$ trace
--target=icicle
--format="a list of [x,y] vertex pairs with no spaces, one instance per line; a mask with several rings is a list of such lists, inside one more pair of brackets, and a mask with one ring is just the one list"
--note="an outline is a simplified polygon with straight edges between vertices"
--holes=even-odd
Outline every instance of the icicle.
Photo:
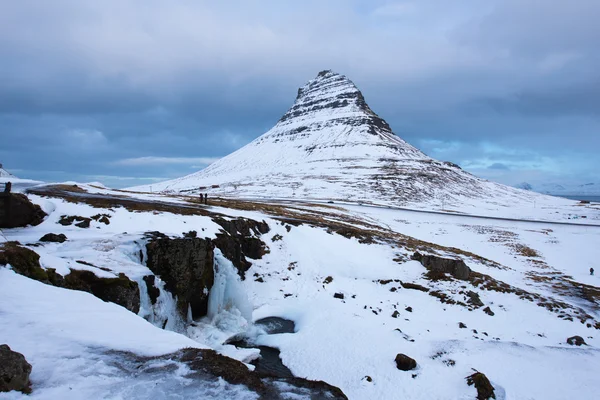
[[219,249],[215,249],[214,256],[214,261],[215,277],[213,286],[209,292],[208,307],[208,317],[214,321],[221,313],[226,312],[238,314],[245,319],[248,324],[252,322],[252,306],[248,299],[247,295],[235,268],[231,262],[224,257]]
[[193,322],[192,312],[191,308],[191,304],[188,303],[187,316],[187,322],[188,324]]

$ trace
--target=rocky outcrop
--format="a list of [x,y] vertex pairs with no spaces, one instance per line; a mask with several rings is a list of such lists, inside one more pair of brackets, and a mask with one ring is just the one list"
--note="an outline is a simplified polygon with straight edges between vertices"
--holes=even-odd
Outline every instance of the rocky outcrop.
[[484,304],[481,300],[479,295],[475,292],[471,291],[466,292],[467,299],[467,303],[477,308],[483,306]]
[[403,371],[407,371],[415,369],[417,365],[416,361],[410,357],[404,354],[397,354],[395,360],[397,368]]
[[137,314],[140,307],[140,297],[138,284],[131,280],[121,273],[116,278],[103,278],[96,276],[93,272],[85,270],[72,270],[69,274],[64,277],[64,282],[62,287],[69,289],[85,291],[105,301],[114,303],[120,305]]
[[46,269],[42,268],[39,262],[39,255],[33,251],[20,245],[16,242],[10,242],[0,245],[0,265],[10,265],[15,272],[32,279],[58,287],[88,292],[105,301],[118,304],[135,313],[139,311],[140,304],[139,285],[122,274],[114,278],[103,278],[96,276],[93,272],[85,270],[73,270],[64,277],[51,268]]
[[47,233],[39,239],[39,241],[44,242],[49,242],[62,243],[66,241],[67,239],[66,235],[62,234]]
[[483,400],[496,399],[494,389],[486,375],[480,372],[476,372],[466,378],[468,386],[472,386],[474,385],[477,391],[477,400]]
[[301,378],[289,377],[276,377],[261,374],[255,371],[250,371],[243,363],[219,354],[212,350],[200,349],[184,349],[174,354],[169,358],[178,360],[186,363],[190,370],[201,375],[221,378],[230,384],[243,385],[255,392],[263,399],[269,399],[292,398],[294,394],[313,399],[348,400],[343,392],[338,388],[321,381],[313,381]]
[[268,233],[270,230],[269,226],[263,221],[260,222],[249,219],[241,218],[226,220],[220,216],[212,220],[222,227],[222,232],[217,234],[214,243],[216,247],[220,249],[224,256],[231,261],[238,271],[241,278],[245,280],[245,272],[253,265],[246,259],[260,259],[267,251],[266,244],[259,239],[260,235]]
[[431,255],[423,255],[416,251],[415,254],[410,258],[413,260],[419,261],[424,267],[430,271],[438,273],[447,273],[460,280],[468,280],[471,271],[469,267],[465,264],[463,260],[458,259],[449,259]]
[[570,345],[575,345],[577,346],[586,345],[586,343],[584,339],[580,336],[574,336],[567,339],[567,343]]
[[177,297],[177,305],[181,316],[185,318],[189,307],[195,319],[206,315],[208,304],[208,293],[214,282],[214,245],[212,240],[193,237],[179,238],[172,239],[165,236],[156,235],[146,246],[147,254],[147,266],[155,275],[159,275],[164,282],[166,290]]
[[64,226],[69,226],[73,224],[78,227],[81,228],[89,228],[91,222],[91,218],[84,217],[78,216],[70,216],[64,215],[59,219],[58,223]]
[[12,351],[8,345],[2,344],[0,347],[0,392],[19,391],[26,393],[31,393],[29,377],[33,367],[27,362],[24,356],[20,353]]
[[42,222],[46,215],[38,205],[32,203],[24,194],[16,193],[0,193],[0,228],[8,228],[23,227],[29,225],[38,225]]

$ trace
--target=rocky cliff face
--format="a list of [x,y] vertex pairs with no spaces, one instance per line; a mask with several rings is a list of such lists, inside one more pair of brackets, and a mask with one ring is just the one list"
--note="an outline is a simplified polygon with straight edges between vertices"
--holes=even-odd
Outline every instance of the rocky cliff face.
[[214,245],[210,239],[191,237],[173,239],[165,237],[161,237],[150,241],[147,245],[147,266],[154,274],[159,275],[166,284],[165,288],[177,298],[177,306],[181,316],[186,316],[189,305],[193,318],[198,318],[207,314],[209,291],[214,282],[213,260],[214,256]]

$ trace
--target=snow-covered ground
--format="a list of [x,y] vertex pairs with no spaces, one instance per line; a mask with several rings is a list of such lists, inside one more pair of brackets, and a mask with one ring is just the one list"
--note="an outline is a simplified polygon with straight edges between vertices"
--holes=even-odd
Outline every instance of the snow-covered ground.
[[[475,369],[485,373],[495,386],[497,399],[594,399],[600,388],[599,331],[577,319],[586,312],[589,324],[600,320],[599,303],[583,299],[569,282],[600,287],[600,277],[588,273],[600,258],[600,227],[496,220],[344,204],[278,203],[222,203],[202,208],[208,212],[267,221],[271,231],[261,237],[270,251],[252,265],[243,282],[235,275],[230,263],[217,252],[219,268],[207,317],[183,328],[174,324],[160,330],[163,322],[155,313],[174,313],[173,298],[163,291],[159,310],[152,310],[143,293],[139,315],[88,294],[44,285],[0,267],[0,342],[24,354],[32,366],[33,398],[256,398],[250,391],[223,382],[198,382],[186,378],[186,365],[173,363],[172,368],[160,369],[147,364],[148,373],[132,372],[120,352],[130,352],[141,356],[165,354],[186,347],[209,347],[245,362],[257,356],[257,351],[222,344],[230,336],[245,331],[257,344],[280,348],[282,361],[296,376],[325,381],[342,389],[349,399],[474,399],[477,391],[464,380]],[[139,251],[144,249],[144,233],[155,230],[174,237],[195,229],[200,237],[214,238],[220,227],[208,216],[149,211],[129,211],[122,207],[98,208],[53,197],[29,196],[50,215],[39,226],[2,230],[6,240],[35,245],[44,233],[64,233],[68,239],[65,243],[47,243],[29,247],[40,255],[41,265],[66,275],[69,269],[89,269],[99,276],[114,276],[122,272],[143,286],[142,276],[152,273],[140,260]],[[440,254],[463,258],[471,269],[527,292],[566,305],[566,309],[552,311],[513,293],[482,289],[465,280],[431,281],[424,276],[426,270],[419,262],[409,260],[414,250],[411,240]],[[247,321],[275,315],[295,321],[296,333],[266,335]],[[98,186],[80,185],[95,196],[129,196],[133,199],[185,205],[185,198],[111,191]],[[108,225],[93,220],[89,229],[57,224],[61,214],[88,217],[101,213],[111,216]],[[465,302],[464,291],[478,292],[482,302],[496,314],[492,317],[479,308],[442,302],[431,293],[440,292],[457,302]],[[406,373],[397,369],[393,358],[402,352],[416,359],[419,368]],[[372,235],[373,243],[333,233],[341,224]],[[566,344],[567,337],[581,335],[589,345],[576,347]],[[305,222],[295,227],[277,219],[278,214]],[[429,292],[405,288],[399,281],[424,286]],[[21,398],[20,393],[0,394],[0,398]]]

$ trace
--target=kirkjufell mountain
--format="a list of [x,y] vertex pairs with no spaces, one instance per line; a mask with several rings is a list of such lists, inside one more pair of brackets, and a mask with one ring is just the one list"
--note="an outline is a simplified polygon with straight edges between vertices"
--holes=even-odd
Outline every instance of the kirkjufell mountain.
[[[411,145],[394,133],[388,123],[374,112],[367,104],[363,95],[349,78],[327,69],[299,89],[295,103],[281,118],[273,128],[247,145],[200,171],[184,177],[152,185],[153,191],[193,193],[206,192],[212,195],[226,195],[257,198],[287,198],[349,201],[400,206],[427,205],[440,208],[444,206],[494,209],[500,206],[531,205],[540,195],[481,179],[463,170],[454,163],[435,160]],[[148,185],[133,190],[150,190]]]

